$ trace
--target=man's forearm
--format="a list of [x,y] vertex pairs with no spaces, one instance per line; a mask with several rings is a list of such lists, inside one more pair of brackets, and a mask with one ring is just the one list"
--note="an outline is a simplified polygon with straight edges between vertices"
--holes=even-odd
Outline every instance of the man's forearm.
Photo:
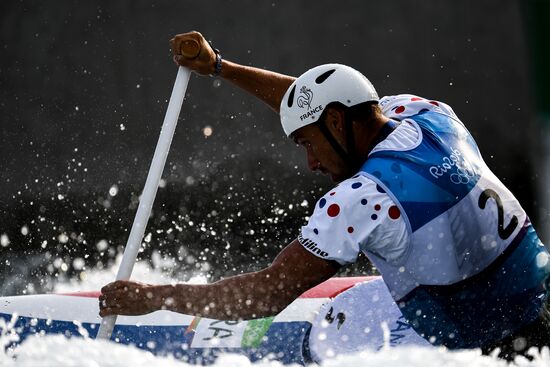
[[151,300],[154,304],[151,311],[159,309],[165,309],[181,313],[218,319],[247,319],[260,318],[275,315],[281,311],[307,288],[307,286],[298,284],[290,289],[284,286],[282,281],[274,279],[267,271],[261,271],[228,278],[208,285],[197,285],[183,284],[154,286]]
[[140,315],[164,309],[182,313],[218,319],[232,320],[260,318],[274,315],[280,312],[302,293],[334,275],[338,268],[334,263],[312,255],[296,240],[295,240],[281,251],[269,267],[260,271],[231,277],[208,285],[177,284],[173,285],[151,285],[130,281],[116,281],[103,287],[99,299],[100,314],[102,317],[115,314],[126,315]]
[[269,105],[275,112],[279,113],[280,105],[282,98],[289,87],[296,78],[289,76],[266,70],[253,67],[245,66],[226,60],[223,60],[221,72],[220,76],[260,99]]
[[[273,72],[258,68],[241,65],[224,59],[222,61],[221,70],[216,70],[218,66],[218,58],[215,52],[203,36],[198,32],[193,31],[174,36],[170,41],[171,48],[173,53],[174,61],[180,65],[187,67],[201,75],[210,75],[217,71],[220,72],[220,76],[260,99],[269,105],[275,112],[279,112],[281,100],[295,78],[290,76]],[[193,57],[185,56],[182,50],[189,44],[195,44],[199,50],[199,54]]]

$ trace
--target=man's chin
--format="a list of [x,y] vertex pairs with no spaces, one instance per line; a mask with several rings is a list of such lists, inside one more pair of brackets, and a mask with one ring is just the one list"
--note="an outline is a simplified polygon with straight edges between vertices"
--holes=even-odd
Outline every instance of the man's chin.
[[339,183],[345,180],[348,177],[342,177],[338,175],[333,174],[329,174],[330,177],[332,182],[337,183]]
[[339,183],[353,176],[353,172],[352,174],[341,174],[327,173],[330,177],[332,182],[337,183]]
[[323,168],[319,171],[324,175],[329,176],[332,182],[337,183],[339,183],[353,176],[354,173],[343,172],[337,173],[333,173]]

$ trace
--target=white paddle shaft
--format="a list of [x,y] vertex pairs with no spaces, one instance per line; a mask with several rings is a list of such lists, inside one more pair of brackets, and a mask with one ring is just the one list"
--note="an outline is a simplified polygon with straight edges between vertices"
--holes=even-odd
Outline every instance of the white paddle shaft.
[[[138,254],[160,181],[176,126],[190,76],[190,70],[180,66],[177,75],[170,99],[160,135],[142,194],[139,201],[139,205],[131,230],[117,275],[115,280],[129,280]],[[110,339],[117,317],[116,316],[108,316],[103,318],[96,338],[103,339]]]

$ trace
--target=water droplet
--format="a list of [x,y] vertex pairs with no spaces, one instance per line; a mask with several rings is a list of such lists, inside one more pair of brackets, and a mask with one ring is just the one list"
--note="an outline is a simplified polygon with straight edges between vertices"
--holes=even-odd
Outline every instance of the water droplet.
[[0,245],[3,247],[7,247],[10,243],[9,237],[5,233],[0,236]]
[[540,252],[536,257],[536,263],[539,268],[546,267],[549,261],[549,255],[545,252]]
[[96,245],[97,250],[101,252],[102,251],[106,250],[108,247],[108,242],[105,240],[100,240]]
[[73,261],[73,268],[76,270],[82,270],[84,268],[85,264],[84,260],[81,258],[75,258]]
[[109,190],[109,195],[114,197],[115,196],[118,194],[118,187],[115,183],[114,186],[113,184]]
[[210,126],[205,126],[202,131],[205,137],[209,137],[211,136],[213,132],[213,128]]

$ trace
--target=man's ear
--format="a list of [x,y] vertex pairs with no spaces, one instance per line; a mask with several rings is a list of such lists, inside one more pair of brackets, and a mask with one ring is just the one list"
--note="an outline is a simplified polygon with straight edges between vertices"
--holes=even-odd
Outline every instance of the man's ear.
[[332,107],[328,107],[326,110],[326,115],[325,119],[326,125],[332,133],[338,132],[341,133],[344,129],[345,125],[345,121],[344,112],[340,109]]

